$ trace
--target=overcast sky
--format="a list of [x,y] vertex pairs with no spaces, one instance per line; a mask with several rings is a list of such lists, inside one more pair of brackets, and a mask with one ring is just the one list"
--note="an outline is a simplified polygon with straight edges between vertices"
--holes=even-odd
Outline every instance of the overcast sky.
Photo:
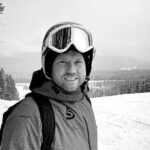
[[150,61],[150,0],[0,0],[5,7],[4,13],[0,15],[0,55],[12,57],[21,53],[26,52],[34,52],[32,51],[40,52],[42,40],[45,33],[50,26],[58,22],[65,21],[73,21],[78,22],[82,24],[88,28],[93,34],[95,43],[97,50],[97,54],[102,55],[114,55],[121,56],[143,60]]

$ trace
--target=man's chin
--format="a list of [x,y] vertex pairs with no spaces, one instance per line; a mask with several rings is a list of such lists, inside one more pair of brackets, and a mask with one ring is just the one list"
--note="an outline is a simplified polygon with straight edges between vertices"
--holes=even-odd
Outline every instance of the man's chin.
[[65,85],[64,90],[68,92],[73,92],[77,90],[79,86],[80,85],[71,85],[69,86],[70,85],[66,86]]

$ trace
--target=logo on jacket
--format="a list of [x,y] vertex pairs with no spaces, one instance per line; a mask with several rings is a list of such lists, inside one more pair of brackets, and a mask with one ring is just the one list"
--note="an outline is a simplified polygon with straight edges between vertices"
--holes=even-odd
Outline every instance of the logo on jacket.
[[66,118],[69,120],[74,118],[75,116],[74,112],[67,106],[66,107]]

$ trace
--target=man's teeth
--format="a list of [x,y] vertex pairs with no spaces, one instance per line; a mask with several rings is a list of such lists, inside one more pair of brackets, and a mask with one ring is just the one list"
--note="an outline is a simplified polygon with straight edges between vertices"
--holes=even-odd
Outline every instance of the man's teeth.
[[77,79],[76,77],[65,77],[66,80],[73,81]]

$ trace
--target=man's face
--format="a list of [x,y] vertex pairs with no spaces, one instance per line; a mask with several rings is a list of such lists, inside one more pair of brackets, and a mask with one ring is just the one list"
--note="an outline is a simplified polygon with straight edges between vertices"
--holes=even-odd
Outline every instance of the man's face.
[[86,75],[86,70],[85,61],[82,55],[78,52],[71,50],[66,53],[59,54],[56,58],[53,64],[52,69],[52,78],[56,84],[62,88],[66,91],[74,91],[84,82]]

